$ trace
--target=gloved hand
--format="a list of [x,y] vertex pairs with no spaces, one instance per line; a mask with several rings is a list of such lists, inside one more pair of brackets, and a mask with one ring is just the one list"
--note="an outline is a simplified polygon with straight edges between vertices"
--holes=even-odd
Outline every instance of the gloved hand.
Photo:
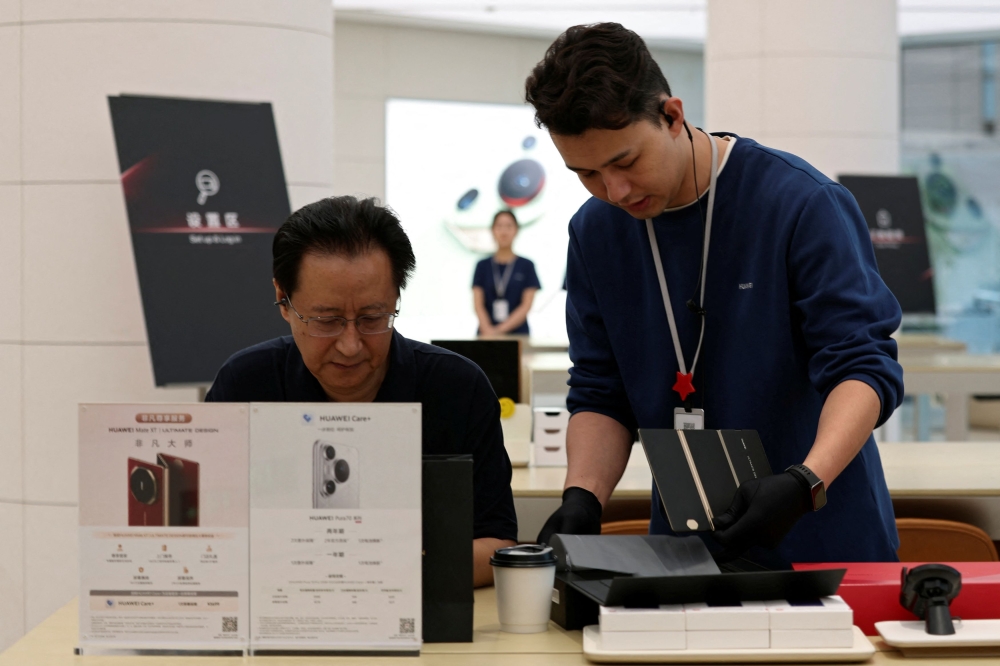
[[770,549],[777,547],[784,537],[801,517],[812,510],[812,499],[810,490],[798,476],[788,472],[751,480],[741,484],[728,510],[714,519],[715,531],[712,535],[724,550],[715,558],[721,562],[734,559],[753,546],[760,546]]
[[539,534],[536,541],[540,544],[547,544],[554,534],[598,535],[601,531],[602,504],[593,493],[580,487],[568,487],[563,494],[563,504],[548,519]]

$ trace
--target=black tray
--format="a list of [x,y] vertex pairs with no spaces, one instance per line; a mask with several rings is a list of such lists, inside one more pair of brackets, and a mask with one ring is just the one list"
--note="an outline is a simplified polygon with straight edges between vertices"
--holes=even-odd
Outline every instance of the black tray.
[[836,594],[847,569],[821,569],[802,571],[762,571],[683,576],[635,577],[599,571],[575,572],[559,572],[566,582],[600,605],[634,607],[655,607],[662,604],[676,604],[706,602],[712,604],[736,604],[743,601],[772,600],[808,600]]

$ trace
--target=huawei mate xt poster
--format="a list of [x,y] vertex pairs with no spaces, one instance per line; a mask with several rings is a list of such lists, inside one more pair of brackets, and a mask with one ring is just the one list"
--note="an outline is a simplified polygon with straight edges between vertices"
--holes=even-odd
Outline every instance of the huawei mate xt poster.
[[287,326],[273,305],[274,291],[271,282],[271,245],[274,233],[289,215],[290,208],[271,104],[243,103],[123,95],[108,97],[156,385],[209,383],[230,354],[253,344],[287,333]]
[[249,643],[249,405],[240,403],[181,404],[80,404],[79,409],[79,645],[85,654],[124,649],[145,649],[242,651]]

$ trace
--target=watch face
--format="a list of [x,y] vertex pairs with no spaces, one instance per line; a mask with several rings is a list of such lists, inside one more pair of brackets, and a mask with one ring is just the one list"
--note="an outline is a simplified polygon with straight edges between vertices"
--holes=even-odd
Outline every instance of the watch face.
[[812,487],[813,505],[813,511],[818,510],[824,506],[827,501],[825,487],[824,483],[822,481],[818,481],[818,483]]
[[807,467],[803,465],[792,465],[785,470],[791,472],[800,478],[809,488],[812,500],[812,506],[814,511],[824,507],[827,501],[824,481],[820,479]]

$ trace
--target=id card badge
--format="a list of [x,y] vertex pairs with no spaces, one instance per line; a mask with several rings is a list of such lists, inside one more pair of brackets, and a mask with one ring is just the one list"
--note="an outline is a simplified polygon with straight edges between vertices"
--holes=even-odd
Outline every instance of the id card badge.
[[694,409],[687,411],[683,408],[675,408],[674,413],[674,430],[704,430],[704,409]]
[[499,323],[507,320],[509,316],[509,302],[505,299],[496,299],[493,303],[492,309],[493,311],[493,320]]

